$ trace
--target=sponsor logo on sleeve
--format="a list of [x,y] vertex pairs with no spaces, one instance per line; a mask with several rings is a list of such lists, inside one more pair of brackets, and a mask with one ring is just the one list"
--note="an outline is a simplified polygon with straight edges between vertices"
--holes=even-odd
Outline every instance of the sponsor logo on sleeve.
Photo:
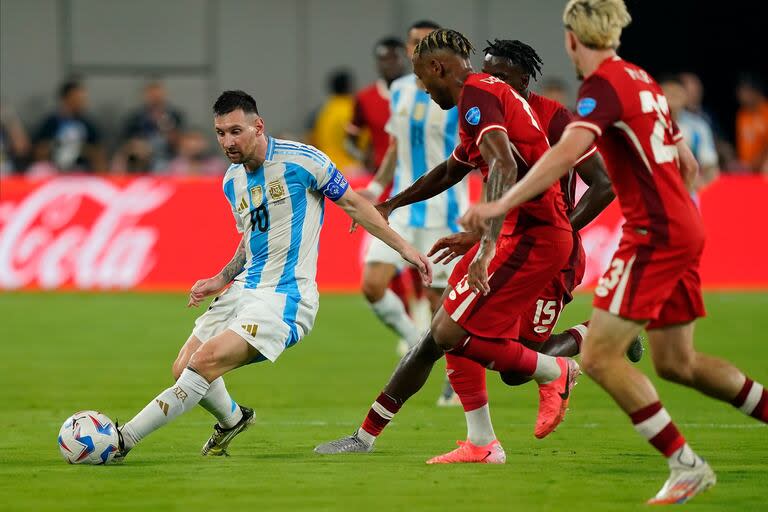
[[465,120],[470,124],[474,126],[479,125],[481,117],[481,113],[479,107],[474,106],[467,111],[465,115]]
[[583,117],[587,116],[595,110],[597,102],[594,98],[586,97],[578,101],[576,109],[578,114]]

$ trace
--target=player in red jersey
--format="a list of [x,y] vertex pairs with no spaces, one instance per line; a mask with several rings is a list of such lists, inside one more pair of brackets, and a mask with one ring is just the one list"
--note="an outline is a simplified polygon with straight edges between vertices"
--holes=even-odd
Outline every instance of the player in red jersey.
[[[465,275],[454,271],[451,280],[455,285],[447,291],[442,307],[435,313],[430,331],[400,362],[389,383],[374,403],[360,429],[351,436],[319,445],[315,450],[320,453],[370,452],[377,437],[406,400],[423,386],[435,362],[447,351],[471,359],[499,372],[514,371],[531,377],[538,383],[540,400],[535,435],[540,438],[549,434],[563,420],[571,389],[579,372],[578,365],[569,358],[556,358],[530,350],[514,340],[519,328],[519,316],[568,260],[573,246],[572,231],[558,186],[554,185],[518,210],[497,216],[479,244],[463,257]],[[397,207],[429,198],[457,183],[477,166],[487,178],[486,193],[489,199],[497,198],[550,147],[539,120],[522,97],[504,82],[490,75],[473,72],[469,60],[472,44],[457,31],[441,29],[431,33],[420,42],[414,54],[414,70],[433,100],[445,111],[459,104],[461,150],[396,196],[377,207],[386,216]]]
[[[587,328],[588,321],[557,334],[551,332],[564,306],[571,301],[573,289],[580,284],[585,269],[585,256],[578,231],[592,221],[614,198],[611,184],[596,146],[592,145],[574,164],[574,168],[561,178],[560,185],[573,231],[574,247],[568,260],[562,269],[538,295],[536,299],[522,316],[518,340],[531,349],[553,356],[573,356],[580,353],[580,345]],[[464,409],[467,426],[467,440],[458,442],[459,448],[431,459],[427,463],[505,463],[504,451],[496,438],[490,416],[484,367],[473,361],[447,353],[446,358],[448,377],[458,396]],[[484,50],[483,72],[495,76],[514,88],[529,104],[542,123],[550,143],[556,143],[573,116],[564,105],[527,90],[531,79],[541,73],[541,59],[533,48],[523,42],[497,39]],[[467,252],[479,239],[478,233],[464,232],[443,238],[436,243],[429,255],[438,254],[433,263],[452,259]],[[643,349],[641,341],[637,337],[626,354],[635,363],[642,357]],[[529,378],[503,372],[500,377],[506,384],[517,385],[527,382]],[[576,177],[576,172],[590,187],[576,204]]]
[[657,83],[642,68],[621,59],[616,53],[621,32],[631,19],[622,0],[569,0],[564,12],[566,49],[583,83],[580,89],[576,120],[569,125],[559,143],[537,162],[527,176],[507,192],[501,200],[476,206],[465,215],[466,226],[478,228],[488,220],[547,190],[597,138],[626,221],[620,245],[609,268],[595,289],[594,310],[582,351],[582,361],[588,374],[599,383],[631,418],[636,430],[669,459],[670,477],[650,503],[657,504],[683,503],[717,481],[709,465],[690,448],[661,404],[651,381],[621,357],[633,337],[646,326],[655,370],[662,378],[697,389],[706,395],[728,402],[759,420],[768,423],[768,394],[761,384],[752,381],[730,363],[696,351],[693,340],[695,319],[704,315],[698,268],[704,244],[704,232],[700,217],[685,188],[696,177],[697,163],[670,117],[667,101]]
[[[385,126],[390,116],[389,105],[389,86],[393,81],[407,73],[407,63],[404,43],[400,39],[393,37],[388,37],[377,42],[374,48],[377,70],[380,78],[357,93],[355,99],[353,118],[347,128],[347,148],[359,160],[365,163],[366,167],[373,172],[380,166],[389,144],[389,134],[385,131]],[[358,148],[358,138],[366,128],[370,134],[371,142],[370,151],[366,154],[362,154]]]

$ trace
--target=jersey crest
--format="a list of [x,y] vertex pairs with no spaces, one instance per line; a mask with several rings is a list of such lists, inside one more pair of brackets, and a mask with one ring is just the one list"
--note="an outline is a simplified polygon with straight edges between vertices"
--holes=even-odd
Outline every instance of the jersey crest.
[[477,106],[473,106],[466,112],[465,117],[466,121],[473,126],[477,126],[480,122],[481,118],[481,114],[480,110]]
[[262,205],[263,198],[263,189],[261,185],[254,186],[250,190],[252,207],[256,208]]

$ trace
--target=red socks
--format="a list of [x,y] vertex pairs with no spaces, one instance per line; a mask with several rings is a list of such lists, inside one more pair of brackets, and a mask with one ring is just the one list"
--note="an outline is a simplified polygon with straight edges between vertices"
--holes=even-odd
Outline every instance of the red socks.
[[768,393],[760,383],[755,382],[747,377],[745,383],[737,396],[731,402],[731,404],[746,414],[751,416],[763,422],[768,423]]
[[365,431],[375,437],[379,435],[392,419],[399,410],[402,404],[398,403],[395,399],[382,392],[372,405],[361,427]]
[[463,407],[466,412],[478,409],[488,403],[488,396],[486,386],[486,371],[484,367],[478,363],[464,357],[460,357],[450,352],[446,354],[446,371],[451,385],[453,389],[459,397]]
[[488,341],[473,336],[468,338],[464,343],[457,346],[450,353],[463,356],[479,363],[489,369],[500,372],[514,371],[523,375],[530,376],[534,374],[536,370],[538,355],[535,351],[528,349],[518,342],[510,340],[498,341]]
[[648,440],[654,447],[668,458],[686,443],[684,438],[673,423],[670,416],[658,401],[630,414],[630,417],[637,432]]

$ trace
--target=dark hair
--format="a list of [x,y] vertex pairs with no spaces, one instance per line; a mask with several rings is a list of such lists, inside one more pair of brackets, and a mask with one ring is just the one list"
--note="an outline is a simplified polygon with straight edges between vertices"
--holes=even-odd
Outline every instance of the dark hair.
[[530,46],[518,40],[504,40],[494,39],[493,42],[487,41],[488,46],[483,50],[485,54],[509,59],[514,64],[520,67],[530,76],[535,80],[541,73],[541,67],[543,63],[535,50]]
[[258,111],[256,103],[253,97],[241,90],[229,90],[221,93],[213,106],[213,111],[216,116],[224,115],[239,109],[243,110],[244,113],[254,113],[258,115]]
[[331,72],[328,81],[328,85],[330,92],[337,95],[348,94],[352,93],[352,85],[353,79],[351,73],[347,70],[342,69]]
[[470,54],[474,52],[474,48],[470,41],[462,34],[457,31],[450,29],[437,29],[432,32],[422,39],[414,49],[414,55],[419,56],[434,51],[444,49],[448,50],[464,58],[468,58]]
[[743,72],[739,74],[738,79],[737,86],[746,86],[751,88],[764,95],[766,91],[764,82],[757,74],[750,72]]
[[406,48],[402,40],[396,37],[391,36],[383,38],[376,42],[374,49],[374,54],[377,54],[379,48],[383,48],[391,50],[402,49]]
[[680,77],[680,73],[663,73],[658,77],[657,82],[658,84],[673,83],[683,87],[683,83]]
[[60,85],[58,93],[59,98],[62,99],[66,98],[72,91],[82,88],[82,84],[79,80],[73,79],[67,81]]
[[408,31],[416,29],[429,29],[435,30],[443,28],[439,24],[433,21],[429,20],[420,20],[415,22],[409,27]]

